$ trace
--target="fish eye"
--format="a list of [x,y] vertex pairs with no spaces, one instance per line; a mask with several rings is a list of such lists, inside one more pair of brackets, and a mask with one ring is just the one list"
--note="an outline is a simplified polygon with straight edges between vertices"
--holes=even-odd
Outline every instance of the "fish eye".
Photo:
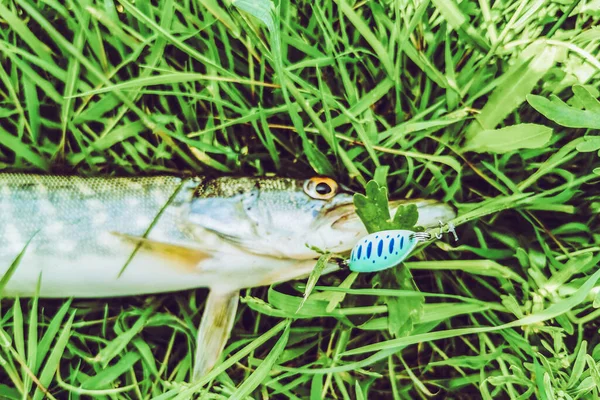
[[327,200],[332,198],[336,195],[338,190],[338,186],[337,182],[330,178],[322,177],[316,177],[309,179],[304,182],[304,190],[307,195],[314,199]]
[[332,191],[331,187],[327,184],[323,182],[321,182],[317,184],[315,189],[317,193],[321,195],[325,195],[331,192]]

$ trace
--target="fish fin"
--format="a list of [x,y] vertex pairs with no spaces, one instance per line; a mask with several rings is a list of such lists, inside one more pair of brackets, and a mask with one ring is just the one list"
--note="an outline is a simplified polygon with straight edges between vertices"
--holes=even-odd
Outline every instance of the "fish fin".
[[123,241],[136,246],[134,252],[141,250],[150,252],[166,259],[176,265],[180,266],[183,265],[185,269],[195,271],[199,263],[204,260],[212,256],[208,253],[201,250],[176,244],[169,243],[141,237],[115,232],[110,232]]
[[223,292],[224,291],[211,290],[208,296],[205,308],[199,328],[198,332],[194,366],[192,381],[198,381],[208,373],[215,365],[220,358],[232,330],[237,310],[240,295],[239,290]]

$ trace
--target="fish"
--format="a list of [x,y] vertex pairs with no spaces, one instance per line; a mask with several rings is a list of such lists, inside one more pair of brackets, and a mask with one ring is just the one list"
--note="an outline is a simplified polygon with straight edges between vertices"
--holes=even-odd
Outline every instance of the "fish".
[[[0,273],[12,272],[2,292],[2,297],[79,298],[106,298],[172,292],[200,288],[210,288],[198,334],[193,380],[201,378],[217,363],[231,332],[241,289],[269,285],[308,276],[322,252],[348,254],[361,237],[368,233],[354,210],[352,191],[327,176],[302,179],[278,177],[187,177],[165,176],[137,177],[91,177],[13,173],[0,173]],[[415,204],[419,212],[418,225],[426,228],[454,219],[457,213],[450,205],[427,199],[396,199],[389,202],[391,213],[400,205]],[[341,267],[331,262],[323,273],[333,272]],[[13,272],[10,267],[20,254],[19,263]]]

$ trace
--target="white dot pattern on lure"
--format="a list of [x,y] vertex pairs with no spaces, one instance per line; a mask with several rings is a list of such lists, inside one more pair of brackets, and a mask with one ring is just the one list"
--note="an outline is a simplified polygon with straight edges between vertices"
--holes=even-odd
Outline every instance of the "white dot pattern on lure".
[[363,238],[352,250],[349,261],[349,266],[352,271],[357,272],[374,272],[390,268],[399,264],[411,254],[418,242],[414,237],[415,232],[407,230],[389,230],[373,233]]

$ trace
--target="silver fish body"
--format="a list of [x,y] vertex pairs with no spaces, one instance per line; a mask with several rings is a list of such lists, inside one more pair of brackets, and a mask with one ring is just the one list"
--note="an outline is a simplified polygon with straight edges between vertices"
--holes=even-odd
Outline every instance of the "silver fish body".
[[[167,271],[163,271],[154,263],[147,263],[145,273],[136,276],[139,290],[131,286],[131,272],[139,272],[135,262],[117,279],[118,274],[132,253],[131,245],[126,245],[111,232],[119,232],[136,236],[143,236],[156,216],[163,212],[157,223],[159,229],[151,229],[150,233],[161,231],[177,240],[182,238],[172,218],[166,217],[172,210],[163,208],[170,198],[181,201],[185,182],[176,178],[165,178],[111,179],[32,175],[26,174],[0,174],[0,268],[6,269],[28,240],[32,239],[21,262],[5,289],[5,295],[33,295],[38,279],[42,279],[40,296],[45,297],[65,297],[69,296],[96,297],[125,294],[130,291],[134,294],[146,292],[151,284],[145,276],[152,275],[164,280]],[[176,280],[171,277],[165,282],[165,289],[178,287]]]
[[[41,278],[40,297],[107,297],[171,291],[202,287],[233,289],[263,285],[299,277],[309,273],[320,250],[347,252],[365,232],[353,210],[351,194],[337,191],[326,197],[306,190],[306,181],[282,178],[219,178],[215,179],[166,177],[128,178],[92,178],[0,173],[0,272],[5,272],[30,238],[29,247],[3,293],[8,296],[32,296]],[[452,209],[437,203],[422,202],[424,225],[436,225],[438,220],[453,217]]]
[[[91,178],[21,174],[0,174],[0,272],[4,272],[30,239],[30,243],[16,271],[5,288],[4,296],[30,296],[34,294],[38,279],[41,279],[40,297],[98,297],[130,295],[180,290],[199,287],[241,286],[255,286],[262,283],[261,277],[285,262],[240,251],[208,230],[194,229],[194,235],[190,233],[185,219],[196,192],[204,180],[200,178],[184,179],[173,177],[127,178]],[[141,246],[127,238],[143,238],[152,243],[162,243],[174,246],[167,251]],[[256,274],[243,274],[250,269]],[[226,223],[235,225],[237,221],[231,220]]]

